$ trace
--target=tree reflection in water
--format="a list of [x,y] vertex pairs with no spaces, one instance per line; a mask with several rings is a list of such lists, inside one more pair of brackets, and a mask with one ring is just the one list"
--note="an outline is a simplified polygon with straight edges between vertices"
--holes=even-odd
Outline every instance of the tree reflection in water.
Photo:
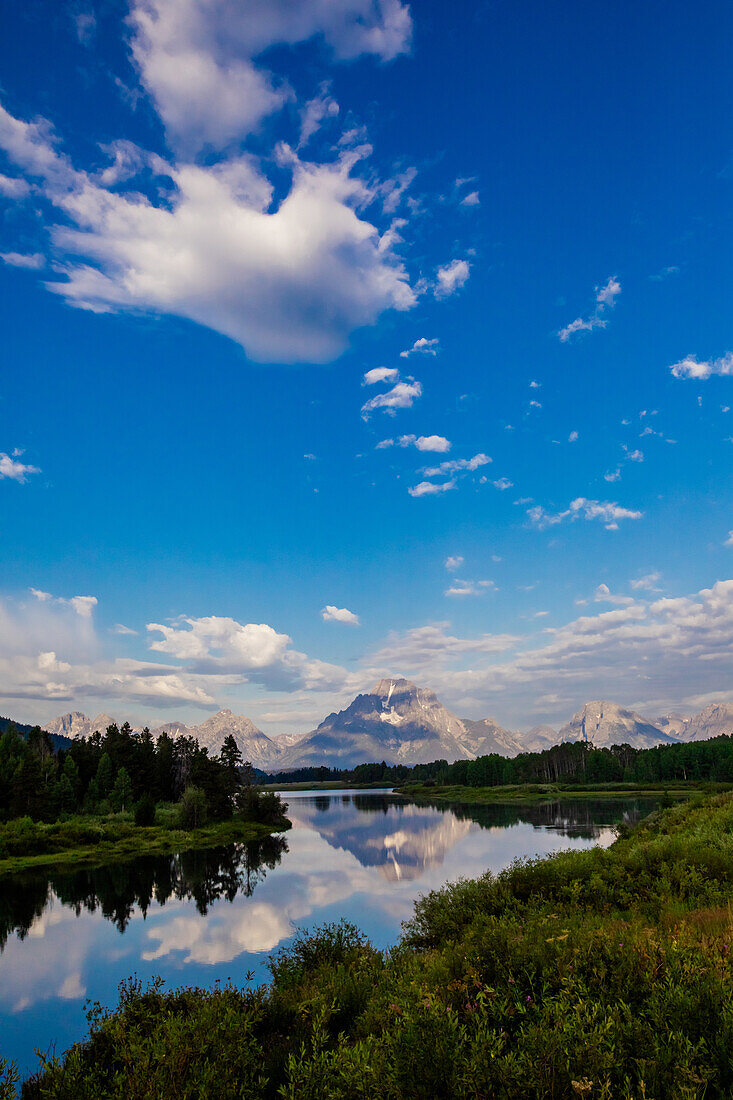
[[250,896],[267,871],[275,867],[287,850],[287,842],[282,836],[274,835],[246,844],[236,844],[182,853],[171,856],[141,856],[135,860],[69,872],[27,872],[2,879],[0,891],[0,951],[13,932],[23,940],[33,924],[56,899],[77,913],[99,911],[123,933],[136,907],[145,915],[152,901],[162,906],[169,900],[193,900],[200,915],[206,914],[211,903],[222,897],[231,902],[239,895]]

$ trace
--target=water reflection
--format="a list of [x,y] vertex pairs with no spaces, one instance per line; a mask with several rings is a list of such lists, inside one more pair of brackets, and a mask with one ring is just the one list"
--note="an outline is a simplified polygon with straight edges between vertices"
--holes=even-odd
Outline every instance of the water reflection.
[[609,805],[609,800],[562,800],[535,803],[449,804],[438,802],[416,805],[388,794],[368,793],[290,797],[290,817],[298,826],[314,828],[333,848],[346,850],[355,856],[363,868],[376,868],[385,879],[392,882],[417,880],[426,870],[441,867],[449,858],[449,853],[473,829],[500,830],[528,824],[536,829],[551,830],[562,836],[598,841],[608,829],[610,821],[632,823],[652,811],[654,800],[623,799]]
[[61,873],[29,872],[3,879],[0,891],[0,951],[4,948],[10,934],[15,933],[21,941],[55,899],[78,916],[83,912],[99,913],[124,933],[136,909],[145,917],[152,902],[162,906],[172,899],[193,902],[198,913],[205,916],[214,901],[222,897],[232,903],[238,894],[250,898],[256,886],[280,861],[287,848],[286,840],[279,836],[270,836],[247,844],[236,844],[166,856],[142,856],[128,862]]

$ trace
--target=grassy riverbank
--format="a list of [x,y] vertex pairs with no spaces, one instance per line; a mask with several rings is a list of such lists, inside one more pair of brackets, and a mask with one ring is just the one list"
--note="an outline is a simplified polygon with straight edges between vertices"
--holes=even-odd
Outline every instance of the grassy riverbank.
[[697,797],[651,816],[608,849],[593,848],[515,864],[501,874],[451,885],[420,900],[401,943],[387,954],[374,950],[357,930],[347,925],[326,926],[271,958],[272,984],[253,990],[229,986],[166,992],[160,983],[126,985],[116,1009],[91,1008],[89,1039],[48,1064],[23,1088],[23,1098],[142,1100],[146,1097],[284,1098],[288,1100],[400,1100],[537,1097],[636,1100],[728,1098],[733,1091],[733,794],[704,799]]
[[540,802],[561,799],[627,798],[635,796],[646,798],[669,798],[678,800],[701,795],[710,796],[730,790],[731,784],[700,782],[680,782],[668,784],[609,783],[605,784],[529,784],[509,786],[475,787],[460,785],[445,786],[426,784],[410,784],[395,788],[395,792],[416,801],[447,802],[471,804],[504,803],[518,801]]
[[381,782],[353,783],[341,781],[327,782],[316,782],[305,781],[280,784],[276,783],[262,784],[261,789],[265,790],[286,792],[304,791],[357,790],[365,790],[390,789],[392,784]]
[[91,866],[127,860],[143,855],[162,855],[235,843],[245,843],[290,827],[290,823],[285,819],[266,825],[236,817],[190,829],[179,827],[178,807],[158,807],[155,825],[148,827],[136,826],[131,814],[117,814],[105,816],[77,816],[66,821],[49,824],[37,823],[25,818],[0,826],[0,877],[38,867],[69,868]]

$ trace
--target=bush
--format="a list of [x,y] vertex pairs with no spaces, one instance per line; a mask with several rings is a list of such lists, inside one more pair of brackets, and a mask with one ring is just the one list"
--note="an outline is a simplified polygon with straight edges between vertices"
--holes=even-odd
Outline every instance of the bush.
[[287,811],[287,804],[275,792],[259,790],[251,785],[240,789],[237,799],[237,809],[246,820],[269,825],[278,823],[284,818]]
[[150,794],[145,794],[135,806],[134,817],[135,825],[141,827],[149,827],[155,825],[156,807],[155,802]]
[[206,795],[202,789],[189,785],[184,791],[179,804],[179,824],[184,828],[198,828],[205,824],[208,816],[208,809]]

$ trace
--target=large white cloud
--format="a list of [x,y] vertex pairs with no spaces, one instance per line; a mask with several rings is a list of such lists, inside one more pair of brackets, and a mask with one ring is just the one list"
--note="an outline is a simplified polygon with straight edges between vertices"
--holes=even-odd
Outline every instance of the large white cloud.
[[342,668],[314,659],[292,648],[290,636],[278,632],[266,624],[243,624],[232,618],[219,616],[208,616],[199,618],[183,618],[172,625],[147,623],[148,632],[162,634],[162,638],[152,642],[150,648],[154,651],[168,654],[187,663],[187,671],[205,675],[209,673],[233,675],[243,682],[254,682],[279,690],[322,690],[342,688],[347,675]]
[[[402,0],[221,0],[131,0],[131,50],[143,83],[165,128],[174,157],[170,162],[121,138],[101,148],[111,163],[85,171],[72,163],[47,120],[25,122],[0,107],[0,148],[28,180],[0,176],[0,193],[21,200],[33,190],[55,208],[50,233],[57,277],[46,285],[72,305],[97,312],[125,310],[171,314],[205,325],[235,340],[257,361],[324,362],[339,356],[355,328],[372,324],[385,309],[408,310],[416,300],[398,250],[403,219],[394,216],[416,171],[403,168],[396,179],[378,180],[373,170],[357,175],[357,164],[372,152],[356,131],[305,159],[272,133],[258,136],[258,156],[244,153],[241,140],[296,94],[260,62],[264,51],[320,38],[331,57],[344,62],[367,53],[384,62],[409,49],[412,19]],[[323,120],[337,116],[338,107],[322,83],[319,95],[300,104],[300,124],[290,143],[301,150]],[[7,252],[6,262],[29,267],[43,264],[42,253]],[[285,116],[281,137],[292,120]]]
[[[214,329],[241,343],[250,356],[261,361],[327,361],[342,352],[353,329],[373,323],[386,308],[409,309],[416,301],[403,264],[395,252],[392,242],[358,212],[374,195],[352,170],[369,149],[342,150],[338,158],[322,165],[304,161],[287,149],[280,150],[281,165],[291,173],[291,188],[275,208],[271,207],[274,192],[261,163],[246,155],[207,168],[186,163],[166,167],[175,190],[157,203],[137,191],[117,192],[87,172],[76,170],[55,144],[48,125],[22,122],[0,108],[0,147],[29,174],[39,178],[47,199],[72,223],[51,227],[52,242],[63,261],[64,278],[46,284],[71,304],[91,311],[142,310],[179,315]],[[147,158],[158,174],[164,166]]]

